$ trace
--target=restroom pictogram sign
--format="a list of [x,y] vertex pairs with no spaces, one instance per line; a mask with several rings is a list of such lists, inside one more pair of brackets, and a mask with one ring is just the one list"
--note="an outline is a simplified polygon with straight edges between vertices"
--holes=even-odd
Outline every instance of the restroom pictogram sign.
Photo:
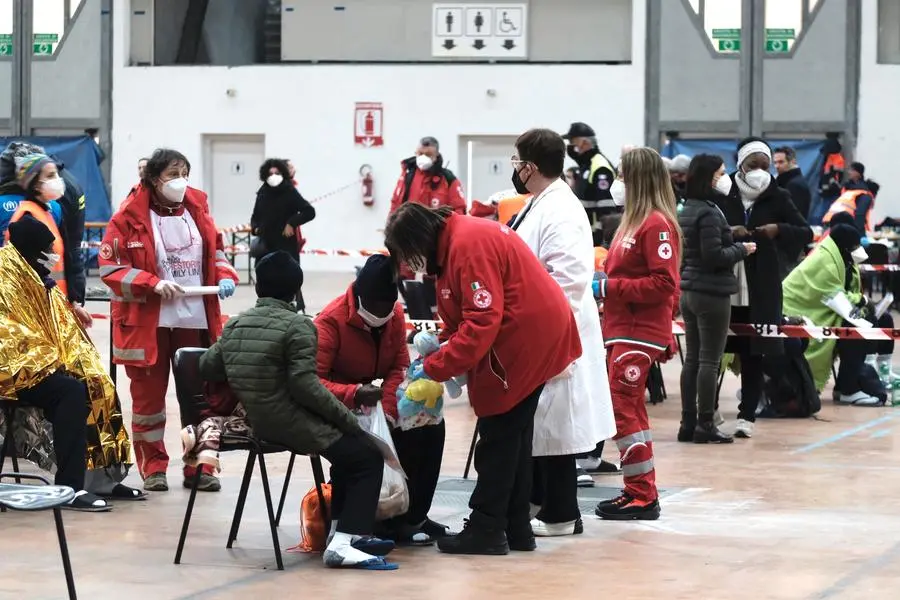
[[357,102],[355,106],[354,125],[354,141],[356,145],[367,147],[372,147],[383,146],[384,142],[383,131],[383,105],[379,102]]

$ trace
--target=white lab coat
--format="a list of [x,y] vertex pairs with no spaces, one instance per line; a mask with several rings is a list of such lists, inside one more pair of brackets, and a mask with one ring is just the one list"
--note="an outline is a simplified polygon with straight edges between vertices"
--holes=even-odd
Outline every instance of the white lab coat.
[[591,226],[583,206],[564,181],[558,179],[537,197],[533,197],[520,212],[513,224],[517,232],[532,250],[553,278],[562,287],[576,318],[584,354],[565,373],[547,383],[541,395],[535,417],[533,444],[533,456],[554,456],[584,453],[594,449],[596,443],[613,437],[616,431],[606,366],[606,354],[597,307],[592,292],[594,257]]

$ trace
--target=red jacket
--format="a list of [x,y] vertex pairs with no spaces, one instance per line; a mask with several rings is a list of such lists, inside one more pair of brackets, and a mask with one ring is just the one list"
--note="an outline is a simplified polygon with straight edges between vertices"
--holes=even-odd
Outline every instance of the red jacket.
[[[115,295],[111,304],[113,347],[113,359],[116,364],[139,366],[150,366],[156,364],[158,358],[156,344],[161,298],[152,290],[159,281],[153,231],[150,221],[150,191],[141,184],[135,187],[108,223],[99,253],[100,277]],[[222,240],[209,213],[207,197],[202,191],[189,187],[185,194],[183,204],[194,220],[200,233],[204,248],[203,285],[212,286],[224,278],[239,282],[239,277],[224,253]],[[216,296],[203,296],[211,342],[217,339],[222,330],[219,300]]]
[[358,314],[352,284],[346,293],[330,302],[314,319],[318,332],[317,373],[325,387],[341,401],[351,409],[355,407],[354,400],[356,391],[360,385],[370,383],[376,379],[383,379],[382,387],[383,393],[382,404],[386,413],[396,420],[397,416],[397,389],[403,380],[410,363],[404,314],[402,306],[397,302],[394,311],[394,317],[382,327],[379,341],[376,346],[375,335]]
[[680,250],[677,229],[662,213],[654,212],[645,220],[632,237],[625,239],[617,237],[611,246],[606,258],[605,266],[606,280],[601,282],[601,294],[604,298],[603,332],[606,346],[617,343],[632,343],[665,351],[672,339],[672,319],[679,295],[680,277]]
[[[407,201],[421,204],[431,208],[437,208],[441,206],[449,206],[459,214],[466,214],[466,203],[464,194],[459,180],[451,173],[437,164],[427,172],[418,169],[415,163],[415,157],[404,160],[401,164],[402,170],[391,201],[390,213],[394,212],[403,202],[405,196]],[[409,181],[409,192],[407,197],[407,181]]]
[[439,237],[437,250],[438,274],[436,281],[438,309],[446,328],[443,336],[448,343],[424,360],[426,375],[437,381],[445,381],[454,376],[467,374],[469,399],[477,416],[484,417],[508,412],[538,387],[557,375],[582,354],[582,350],[576,321],[562,289],[550,276],[524,241],[507,226],[489,220],[466,216],[451,215]]

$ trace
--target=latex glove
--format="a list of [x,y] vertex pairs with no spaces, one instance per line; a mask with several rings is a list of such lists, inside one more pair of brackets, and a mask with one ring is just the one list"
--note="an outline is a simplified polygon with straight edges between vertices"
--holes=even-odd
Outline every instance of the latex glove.
[[92,316],[87,312],[85,308],[77,304],[73,304],[72,308],[75,315],[78,319],[81,324],[86,328],[92,327],[93,320]]
[[378,401],[382,399],[383,395],[381,388],[371,384],[364,384],[359,387],[355,393],[354,400],[356,407],[367,406],[373,407],[377,405]]
[[154,288],[154,292],[162,297],[163,299],[170,300],[176,297],[184,294],[183,288],[178,284],[174,282],[166,280],[160,280]]
[[219,290],[218,295],[220,299],[224,299],[230,297],[234,294],[235,290],[235,283],[230,279],[223,279],[218,282]]

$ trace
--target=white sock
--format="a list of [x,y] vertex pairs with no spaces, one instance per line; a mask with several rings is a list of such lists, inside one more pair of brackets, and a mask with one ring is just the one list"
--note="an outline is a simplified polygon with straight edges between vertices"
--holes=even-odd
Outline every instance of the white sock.
[[326,553],[330,551],[336,553],[343,559],[341,564],[348,565],[353,565],[377,558],[352,547],[351,544],[356,536],[349,534],[340,532],[336,532],[326,549]]
[[[77,492],[76,491],[75,495],[69,503],[70,504],[74,503],[75,499],[90,493],[85,490],[81,490]],[[102,499],[98,499],[91,503],[91,506],[96,507],[102,507],[106,505],[106,501]]]

